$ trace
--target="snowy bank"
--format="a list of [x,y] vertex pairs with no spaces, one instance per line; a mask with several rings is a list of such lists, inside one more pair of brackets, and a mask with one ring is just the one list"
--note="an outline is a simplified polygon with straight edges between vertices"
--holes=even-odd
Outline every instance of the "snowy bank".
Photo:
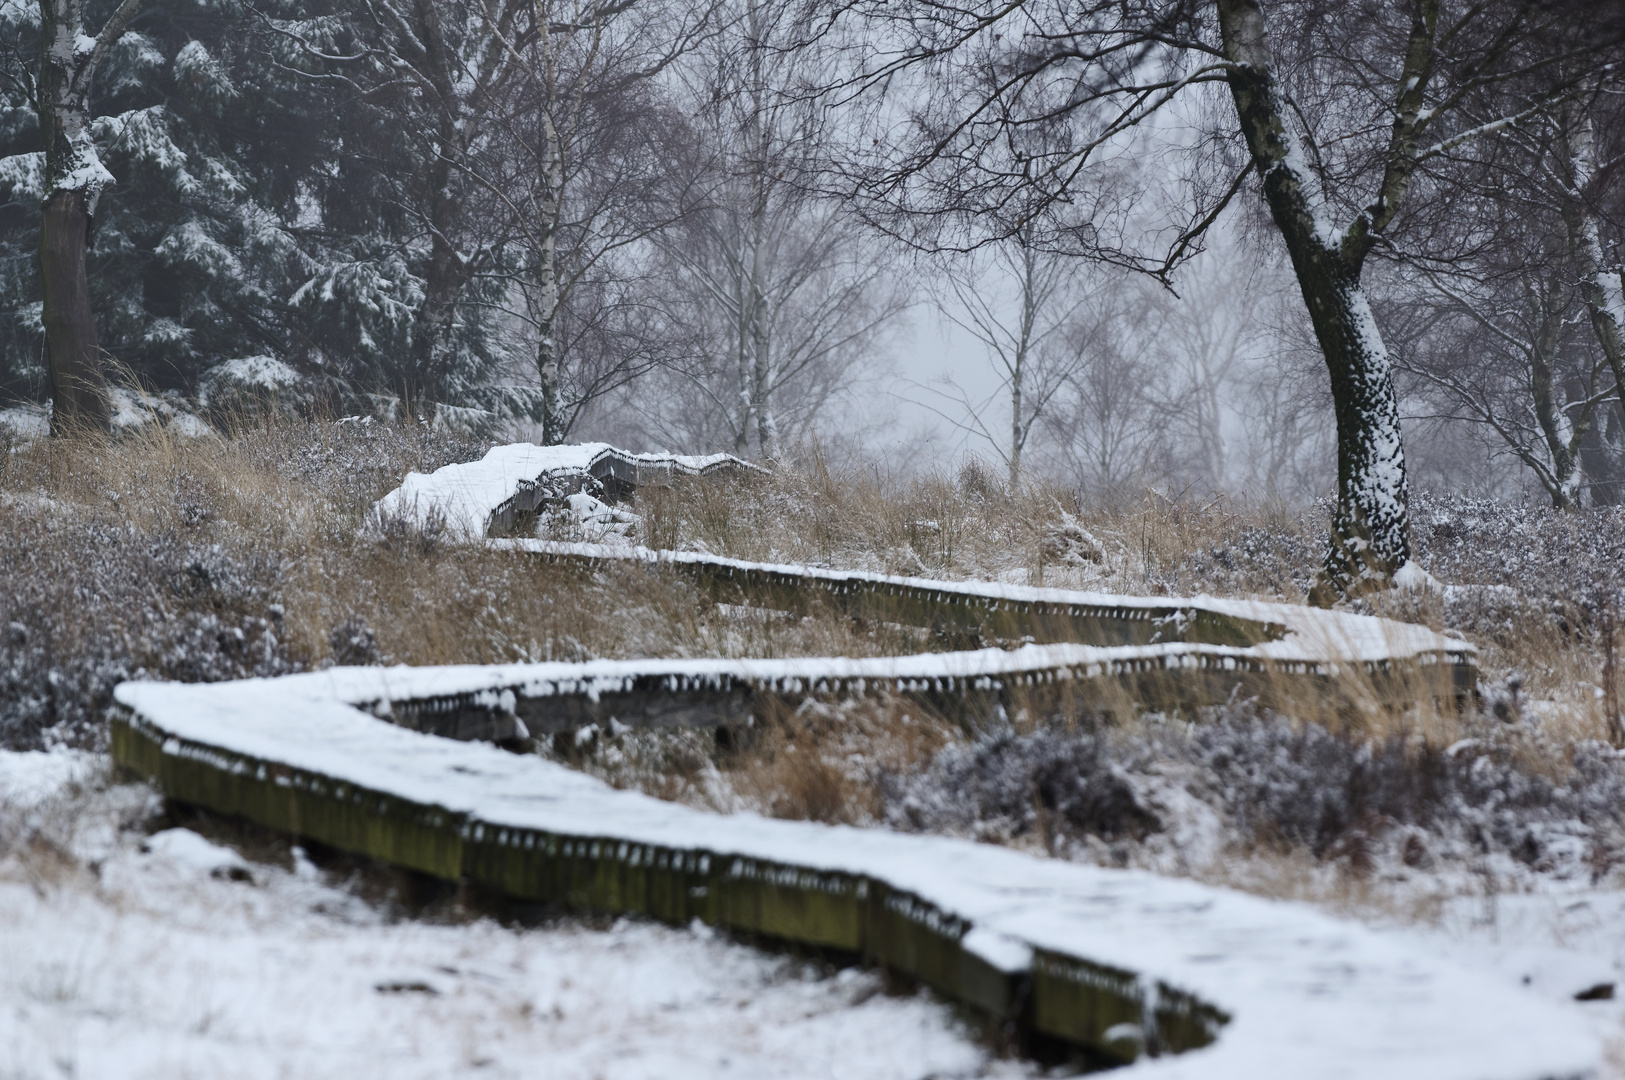
[[1531,994],[1499,985],[1376,934],[1301,907],[1140,873],[1099,869],[951,839],[707,813],[622,791],[538,758],[432,737],[380,722],[345,700],[355,674],[209,685],[123,684],[115,695],[128,714],[114,725],[115,756],[155,779],[167,795],[449,878],[467,878],[518,897],[645,913],[682,925],[693,919],[864,955],[992,1013],[1135,1063],[1133,1075],[1231,1080],[1307,1076],[1411,1080],[1515,1080],[1584,1076],[1596,1069],[1600,1048],[1577,1016]]
[[447,465],[431,474],[409,473],[400,486],[375,503],[375,513],[382,519],[404,520],[422,526],[439,523],[454,537],[469,540],[484,537],[490,528],[507,526],[518,514],[533,512],[542,501],[564,497],[586,481],[595,481],[608,489],[628,492],[643,483],[668,481],[673,474],[702,475],[757,468],[732,455],[633,454],[602,443],[544,446],[522,443],[493,447],[481,461]]

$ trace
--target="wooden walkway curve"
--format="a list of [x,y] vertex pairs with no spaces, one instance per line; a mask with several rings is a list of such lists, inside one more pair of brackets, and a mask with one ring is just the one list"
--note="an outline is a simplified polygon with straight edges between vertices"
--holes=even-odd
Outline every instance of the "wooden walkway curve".
[[1144,705],[1185,708],[1290,687],[1331,694],[1353,679],[1394,703],[1471,694],[1477,663],[1472,646],[1422,627],[1280,604],[1119,596],[790,567],[644,549],[487,538],[494,514],[535,496],[567,447],[510,450],[491,468],[426,477],[379,504],[383,510],[451,524],[451,533],[500,553],[549,559],[587,571],[627,559],[690,578],[707,600],[804,613],[818,609],[924,629],[948,651],[870,658],[643,660],[430,668],[356,668],[212,685],[125,683],[118,688],[112,750],[118,763],[151,779],[167,796],[451,880],[466,880],[517,899],[703,923],[843,953],[911,976],[1029,1039],[1069,1047],[1090,1064],[1133,1063],[1136,1075],[1232,1080],[1308,1076],[1393,1080],[1550,1080],[1589,1075],[1599,1057],[1595,1041],[1566,1011],[1397,949],[1382,937],[1307,909],[1151,875],[1104,870],[946,838],[712,814],[618,790],[534,755],[504,753],[490,742],[599,726],[744,725],[768,700],[791,707],[810,697],[900,696],[972,723],[999,710],[1075,710],[1114,695]]

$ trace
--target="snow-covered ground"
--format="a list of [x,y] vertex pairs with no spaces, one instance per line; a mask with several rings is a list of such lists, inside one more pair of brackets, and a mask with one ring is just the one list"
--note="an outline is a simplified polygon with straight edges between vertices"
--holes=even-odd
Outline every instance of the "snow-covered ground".
[[[601,1079],[1013,1077],[1031,1074],[1029,1066],[994,1058],[949,1008],[925,995],[888,997],[875,973],[848,970],[833,975],[789,958],[759,952],[711,933],[626,921],[598,930],[577,922],[514,930],[486,920],[455,924],[391,919],[300,859],[290,868],[252,862],[183,828],[154,834],[117,826],[144,821],[156,808],[145,787],[101,787],[106,762],[92,756],[0,753],[0,1078],[53,1078],[424,1077],[473,1076]],[[9,849],[30,829],[58,840],[72,857]]]
[[[800,1077],[885,1078],[1034,1075],[1031,1066],[992,1057],[949,1008],[927,996],[887,997],[874,973],[824,971],[728,941],[704,928],[676,929],[625,920],[603,930],[572,921],[524,930],[474,922],[399,920],[297,857],[291,867],[252,861],[183,828],[144,833],[158,805],[148,788],[105,784],[106,760],[92,755],[0,753],[0,1078],[109,1077],[540,1076],[566,1078]],[[1575,993],[1625,981],[1625,892],[1574,889],[1460,897],[1419,923],[1393,918],[1380,930],[1416,952],[1447,957],[1490,981],[1527,987],[1582,1016],[1608,1046],[1603,1078],[1625,1077],[1625,999],[1574,1001]],[[18,843],[26,834],[49,838],[63,854]]]

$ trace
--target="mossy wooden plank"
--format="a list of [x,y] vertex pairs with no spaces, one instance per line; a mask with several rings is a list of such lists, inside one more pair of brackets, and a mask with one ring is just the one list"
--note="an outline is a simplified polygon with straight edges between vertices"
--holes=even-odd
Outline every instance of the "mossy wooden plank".
[[868,884],[863,878],[736,856],[727,860],[725,870],[709,884],[716,921],[745,931],[858,954],[863,948],[865,913]]
[[[1107,1032],[1124,1024],[1139,1030],[1146,1015],[1143,991],[1134,973],[1040,950],[1035,955],[1032,974],[1031,1011],[1033,1027],[1044,1034],[1111,1052],[1118,1039],[1108,1039]],[[1133,1057],[1118,1048],[1118,1056]]]
[[153,779],[169,798],[247,819],[263,825],[444,878],[456,879],[461,874],[463,817],[442,807],[426,806],[340,780],[143,731],[124,720],[114,720],[114,760]]
[[1102,1051],[1123,1050],[1103,1036],[1115,1024],[1154,1014],[1159,1034],[1171,1049],[1209,1042],[1223,1015],[1186,997],[1165,993],[1148,1013],[1134,976],[1052,955],[1033,974],[1029,1001],[1022,1000],[1023,979],[998,969],[962,946],[970,923],[914,895],[867,876],[815,869],[778,861],[643,843],[608,835],[571,836],[483,821],[316,773],[169,737],[156,728],[122,717],[114,722],[112,744],[116,762],[156,781],[166,796],[450,880],[468,879],[518,899],[569,904],[578,908],[643,914],[680,926],[695,918],[729,929],[864,956],[1002,1020],[1016,1017],[1025,1005],[1039,1031]]

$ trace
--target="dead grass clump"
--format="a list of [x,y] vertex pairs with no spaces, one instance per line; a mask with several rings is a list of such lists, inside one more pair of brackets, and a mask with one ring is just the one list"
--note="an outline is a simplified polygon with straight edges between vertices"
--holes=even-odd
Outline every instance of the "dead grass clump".
[[759,703],[758,717],[750,728],[717,732],[689,729],[642,729],[597,731],[582,739],[563,738],[550,753],[618,787],[633,788],[661,798],[724,811],[749,810],[780,818],[870,825],[877,821],[888,777],[919,772],[938,753],[961,737],[959,728],[907,702],[888,698],[829,702],[809,700],[794,709],[772,702]]
[[[955,579],[972,578],[1149,595],[1217,595],[1301,602],[1320,567],[1329,508],[1220,497],[1198,501],[1148,492],[1141,498],[1087,504],[1073,491],[1037,480],[1013,491],[976,467],[898,477],[871,468],[833,467],[813,450],[802,463],[735,484],[693,480],[639,494],[644,542],[752,559],[785,561]],[[1354,609],[1460,632],[1480,649],[1485,705],[1508,722],[1538,726],[1565,740],[1625,739],[1619,726],[1621,626],[1625,618],[1625,510],[1561,514],[1542,508],[1420,493],[1413,497],[1413,551],[1447,589],[1385,594],[1361,600]],[[1288,702],[1283,709],[1303,719],[1331,723],[1323,703]]]
[[1086,505],[1076,490],[1038,479],[1011,490],[972,461],[953,472],[923,472],[907,477],[890,476],[872,468],[834,468],[814,450],[802,464],[733,482],[694,478],[638,493],[636,508],[644,519],[640,537],[651,547],[684,548],[762,561],[789,561],[870,571],[954,579],[973,578],[1151,594],[1204,592],[1300,600],[1317,569],[1324,524],[1317,512],[1301,516],[1276,503],[1256,505],[1219,498],[1199,504],[1148,492],[1141,500]]
[[324,661],[332,624],[313,626],[297,601],[310,568],[324,566],[333,550],[352,547],[367,505],[407,468],[434,467],[470,453],[465,444],[413,429],[307,423],[261,429],[236,439],[180,439],[157,426],[113,439],[41,440],[11,448],[0,482],[0,618],[0,746],[38,747],[50,731],[53,741],[97,745],[113,685],[126,678],[158,677],[193,681],[281,674]]

